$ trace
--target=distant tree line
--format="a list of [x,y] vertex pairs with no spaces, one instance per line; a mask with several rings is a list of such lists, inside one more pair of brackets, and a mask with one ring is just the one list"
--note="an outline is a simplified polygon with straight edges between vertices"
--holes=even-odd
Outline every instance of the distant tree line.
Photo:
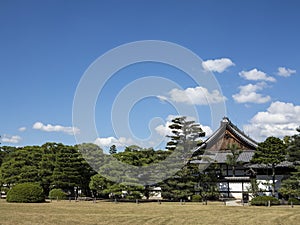
[[[131,185],[127,182],[116,183],[103,176],[97,172],[107,169],[100,165],[95,172],[95,167],[92,168],[86,160],[86,156],[82,149],[88,152],[91,148],[94,154],[101,154],[105,157],[106,155],[99,146],[92,144],[85,144],[70,146],[59,143],[46,143],[41,146],[28,146],[22,147],[0,146],[0,184],[1,190],[5,192],[16,184],[32,182],[37,183],[42,187],[46,196],[54,189],[61,189],[69,196],[88,196],[104,198],[119,198],[138,199],[144,196],[150,198],[152,185]],[[184,117],[174,119],[171,127],[173,135],[169,136],[171,140],[167,145],[166,150],[155,150],[151,148],[144,148],[134,145],[126,147],[124,151],[118,153],[116,146],[111,146],[109,150],[111,156],[124,163],[136,166],[146,166],[164,160],[173,153],[176,148],[186,151],[194,148],[201,143],[200,139],[204,134],[200,127],[192,121],[189,121]],[[162,188],[162,197],[171,200],[185,200],[196,194],[203,199],[218,199],[218,192],[216,184],[218,177],[218,163],[212,163],[205,171],[199,172],[199,168],[197,164],[192,164],[187,160],[183,167],[173,175],[157,184],[152,184]],[[294,167],[294,171],[290,174],[289,178],[283,181],[280,192],[289,197],[300,197],[300,133],[291,137],[287,137],[282,140],[278,138],[270,137],[259,145],[251,163],[269,164],[272,168],[274,178],[275,176],[275,166],[283,161],[289,161],[293,163]],[[234,147],[232,150],[232,157],[227,158],[228,165],[235,167],[237,158]],[[127,176],[120,173],[115,176]],[[127,191],[125,196],[123,190]],[[87,156],[93,158],[91,154]]]

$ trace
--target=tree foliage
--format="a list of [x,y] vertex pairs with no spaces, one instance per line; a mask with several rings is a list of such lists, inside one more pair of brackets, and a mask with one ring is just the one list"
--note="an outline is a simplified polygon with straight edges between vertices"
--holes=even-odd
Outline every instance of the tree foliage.
[[296,129],[299,133],[291,137],[290,138],[288,145],[287,152],[288,159],[290,162],[294,162],[296,164],[300,164],[300,127],[299,127]]
[[89,185],[90,189],[93,191],[93,196],[96,197],[96,196],[99,197],[106,198],[109,196],[110,192],[109,188],[112,184],[113,186],[113,182],[107,179],[101,175],[99,174],[95,174],[97,175],[92,176]]
[[109,150],[109,153],[112,155],[118,152],[117,151],[116,145],[112,145]]
[[233,176],[235,176],[235,172],[236,166],[237,166],[239,162],[238,159],[240,155],[242,152],[243,151],[239,150],[237,145],[231,145],[233,146],[229,146],[229,150],[231,151],[231,155],[227,155],[226,158],[226,163],[231,166],[232,166],[232,172]]
[[59,189],[55,188],[57,189],[52,189],[49,193],[49,199],[54,200],[65,200],[67,197],[67,195],[63,190]]
[[51,185],[55,188],[59,188],[68,192],[73,195],[74,191],[74,187],[79,187],[80,185],[80,176],[79,169],[81,165],[80,153],[79,153],[75,147],[69,146],[63,146],[56,155],[55,167],[53,171],[53,179]]
[[295,197],[299,197],[300,195],[300,166],[297,166],[296,169],[296,171],[291,173],[292,175],[287,179],[282,181],[281,187],[279,191],[284,195],[290,197],[288,198]]
[[42,151],[40,147],[36,146],[25,146],[27,147],[16,148],[7,155],[6,160],[2,164],[0,169],[1,171],[1,177],[2,183],[4,183],[9,187],[17,183],[38,182],[40,178],[39,169],[39,163],[42,157]]
[[[188,121],[186,117],[180,117],[172,120],[170,127],[173,135],[168,136],[170,140],[167,145],[167,150],[155,150],[151,148],[143,148],[135,145],[127,146],[123,152],[117,152],[115,147],[111,146],[110,151],[111,155],[105,154],[99,146],[88,143],[73,146],[69,146],[58,143],[46,143],[41,146],[11,147],[0,146],[0,184],[10,188],[22,183],[33,182],[40,184],[46,196],[54,189],[61,189],[74,195],[78,194],[74,191],[80,189],[86,195],[90,195],[92,190],[94,195],[99,197],[128,198],[134,199],[143,196],[149,197],[151,185],[140,186],[136,180],[128,176],[129,171],[123,165],[143,167],[163,161],[168,161],[167,165],[162,165],[157,172],[145,177],[150,180],[161,176],[160,171],[165,171],[171,174],[168,178],[156,185],[162,187],[162,194],[164,198],[176,200],[183,199],[188,199],[195,194],[199,195],[201,199],[214,198],[218,196],[216,184],[217,180],[216,171],[213,167],[218,165],[212,164],[201,174],[197,165],[189,163],[189,158],[185,158],[185,152],[191,153],[201,141],[199,137],[205,135],[200,126],[193,121]],[[300,135],[298,134],[281,141],[279,138],[271,137],[260,143],[251,163],[263,164],[272,168],[273,182],[275,178],[275,167],[286,158],[296,165],[300,160]],[[300,175],[300,168],[296,169],[288,180],[283,181],[280,191],[285,195],[296,197],[300,195],[299,185]],[[233,175],[238,162],[239,150],[234,146],[230,146],[231,155],[227,157],[227,164],[233,166]],[[119,183],[111,182],[110,178],[118,179]],[[108,158],[116,159],[108,163]],[[124,164],[114,163],[118,160]],[[144,176],[144,174],[136,174],[136,176]],[[273,195],[275,190],[273,185]],[[167,160],[171,158],[176,160]]]
[[44,193],[42,188],[39,184],[35,183],[22,183],[15,185],[12,189],[8,191],[7,196],[7,201],[10,202],[29,203],[35,203],[44,202],[45,200],[45,198]]
[[[206,136],[198,123],[195,123],[195,121],[189,121],[185,116],[172,119],[172,124],[168,127],[171,129],[172,135],[167,135],[170,140],[167,144],[166,148],[172,153],[170,162],[167,169],[171,171],[172,176],[159,184],[162,188],[162,196],[167,199],[174,200],[178,200],[180,199],[185,200],[192,197],[195,191],[195,187],[198,183],[200,174],[199,171],[198,166],[193,164],[189,164],[189,161],[191,158],[197,145],[201,143],[200,137]],[[176,173],[172,174],[172,170]]]
[[278,199],[271,196],[258,196],[251,199],[251,205],[260,206],[268,206],[269,202],[270,204],[271,205],[279,205],[280,203],[280,201]]
[[265,164],[267,166],[271,166],[272,170],[272,195],[275,196],[275,181],[276,169],[275,171],[276,165],[277,165],[285,160],[286,148],[286,146],[281,139],[274,137],[268,137],[265,141],[258,144],[258,148],[255,153],[251,161],[253,163]]
[[182,148],[184,153],[185,152],[190,151],[190,150],[195,148],[199,142],[201,142],[198,137],[204,137],[205,133],[202,129],[199,124],[194,121],[189,121],[188,122],[187,117],[182,116],[184,117],[179,117],[172,119],[172,124],[168,127],[171,129],[172,135],[168,135],[167,137],[171,139],[167,144],[166,148],[169,150],[173,151],[177,148]]
[[79,188],[85,193],[89,194],[89,189],[88,185],[91,177],[95,173],[79,152],[77,146],[68,146],[58,143],[46,143],[41,146],[11,147],[2,146],[5,156],[2,164],[0,168],[0,185],[6,184],[5,185],[8,189],[11,188],[17,184],[29,182],[34,182],[39,183],[42,187],[46,196],[48,195],[50,190],[54,188],[60,188],[65,189],[68,191],[74,192],[74,187]]

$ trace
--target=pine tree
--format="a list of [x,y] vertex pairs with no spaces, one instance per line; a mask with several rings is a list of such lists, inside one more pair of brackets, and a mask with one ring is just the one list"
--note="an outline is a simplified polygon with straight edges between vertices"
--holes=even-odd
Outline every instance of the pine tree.
[[164,172],[167,179],[161,184],[162,188],[162,194],[165,198],[172,199],[187,199],[188,196],[192,196],[194,192],[194,187],[199,181],[197,176],[199,175],[199,170],[197,166],[188,163],[194,152],[196,146],[202,142],[199,138],[205,136],[205,134],[198,123],[195,123],[195,121],[188,121],[185,116],[182,117],[174,118],[171,125],[168,127],[171,129],[172,135],[166,136],[171,139],[167,144],[166,148],[172,153],[165,161],[164,165],[165,169]]
[[42,158],[39,164],[40,170],[39,172],[41,177],[41,185],[43,188],[46,196],[48,196],[49,192],[50,192],[51,184],[53,181],[53,174],[55,166],[56,159],[56,155],[60,152],[60,150],[64,145],[60,143],[49,143],[49,142],[44,144],[40,147],[43,149],[43,153]]
[[109,153],[112,155],[117,153],[116,145],[112,145],[109,150]]
[[188,121],[186,117],[184,116],[182,117],[173,118],[172,123],[169,127],[172,131],[172,133],[174,134],[166,136],[172,140],[167,143],[166,149],[173,151],[177,148],[179,148],[183,149],[183,152],[187,152],[196,147],[199,142],[198,143],[199,137],[203,137],[205,136],[205,132],[201,129],[200,124],[196,123],[194,122],[196,121]]
[[300,195],[300,166],[297,166],[295,172],[292,172],[292,175],[287,179],[282,181],[281,187],[279,191],[284,195],[286,195],[289,197],[299,197]]
[[287,152],[287,157],[288,161],[293,162],[295,166],[296,164],[296,171],[291,173],[291,176],[287,179],[282,181],[282,182],[280,190],[281,193],[290,197],[296,197],[300,196],[300,165],[299,167],[300,161],[300,127],[299,127],[296,129],[299,133],[291,137],[289,137]]
[[287,153],[288,157],[288,161],[293,162],[297,164],[300,164],[300,127],[299,127],[296,129],[299,133],[291,137],[289,142],[288,144]]
[[74,195],[74,189],[78,188],[80,185],[80,180],[81,176],[79,172],[80,165],[81,163],[80,158],[80,154],[75,147],[71,146],[62,146],[59,150],[59,151],[56,155],[55,167],[53,172],[52,185],[53,188],[60,188],[64,190],[69,192],[69,194]]
[[285,157],[286,147],[282,140],[278,138],[274,137],[269,137],[263,142],[258,144],[258,148],[255,153],[251,161],[252,163],[256,163],[265,164],[266,166],[270,166],[272,170],[272,195],[275,196],[275,179],[276,171],[275,169],[278,164],[285,160]]
[[41,178],[39,172],[39,163],[42,157],[42,149],[38,146],[25,146],[27,147],[16,148],[11,152],[9,154],[5,159],[1,166],[1,177],[2,183],[6,184],[9,187],[14,185],[18,183],[33,182],[40,182]]
[[163,198],[171,200],[186,200],[193,195],[194,195],[195,190],[195,186],[198,184],[200,175],[198,170],[198,166],[195,164],[188,164],[185,166],[174,175],[171,177],[160,183],[159,185],[162,189],[162,194]]
[[227,155],[226,158],[226,164],[230,165],[231,167],[232,165],[232,172],[234,178],[235,176],[235,172],[236,166],[237,166],[239,162],[238,159],[240,155],[242,152],[243,151],[239,150],[237,145],[233,145],[228,147],[230,149],[231,153],[231,155]]

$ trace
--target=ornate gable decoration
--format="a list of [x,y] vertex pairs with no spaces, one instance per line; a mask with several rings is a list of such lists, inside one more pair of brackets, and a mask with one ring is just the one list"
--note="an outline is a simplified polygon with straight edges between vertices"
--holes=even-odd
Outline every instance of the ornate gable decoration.
[[202,143],[199,149],[205,149],[211,151],[224,151],[229,149],[229,146],[236,145],[239,149],[244,151],[251,150],[256,150],[257,146],[257,142],[252,139],[248,136],[242,131],[234,125],[231,122],[227,117],[224,117],[218,130],[215,131],[207,140]]

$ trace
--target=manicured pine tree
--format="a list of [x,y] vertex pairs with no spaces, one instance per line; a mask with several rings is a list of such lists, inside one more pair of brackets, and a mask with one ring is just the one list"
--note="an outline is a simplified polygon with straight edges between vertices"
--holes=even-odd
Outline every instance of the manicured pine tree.
[[9,187],[18,183],[33,182],[40,182],[41,178],[39,172],[39,163],[42,157],[42,149],[38,146],[28,146],[20,148],[15,148],[15,150],[9,153],[8,157],[4,161],[1,166],[1,177],[2,183],[6,184]]
[[59,151],[56,155],[55,167],[53,173],[52,184],[51,184],[53,188],[59,188],[69,193],[70,195],[75,196],[75,188],[78,188],[80,185],[80,180],[81,176],[79,172],[79,168],[81,163],[80,158],[80,154],[75,147],[71,146],[62,146],[59,150]]
[[296,197],[300,196],[300,165],[299,167],[300,161],[300,127],[296,129],[299,133],[289,138],[288,139],[287,157],[288,161],[293,162],[294,165],[296,165],[296,171],[292,172],[290,177],[287,179],[282,181],[281,187],[280,190],[281,193],[290,197]]
[[276,169],[276,165],[277,165],[285,160],[286,146],[281,139],[274,137],[268,137],[265,141],[258,144],[258,147],[251,161],[253,163],[265,164],[266,165],[271,167],[272,171],[272,195],[275,196],[275,183]]
[[162,194],[165,198],[178,200],[181,199],[187,199],[188,197],[193,195],[195,186],[199,181],[199,171],[197,166],[188,163],[193,154],[193,150],[202,142],[199,138],[205,136],[205,132],[201,129],[200,124],[187,120],[187,117],[183,116],[172,119],[172,124],[168,127],[171,129],[172,135],[167,135],[167,137],[171,139],[167,144],[166,149],[172,152],[169,162],[166,167],[170,175],[170,177],[161,183],[162,190]]
[[109,153],[112,155],[117,153],[117,150],[116,145],[112,145],[109,150]]
[[41,178],[41,186],[43,187],[46,197],[49,193],[51,188],[51,184],[53,181],[53,174],[56,164],[56,159],[57,155],[64,146],[63,144],[59,143],[52,143],[48,142],[44,144],[40,147],[43,149],[43,153],[42,158],[39,164],[39,171]]
[[172,124],[168,127],[172,130],[172,135],[167,135],[167,137],[171,139],[167,144],[166,149],[173,151],[177,148],[182,148],[183,152],[187,152],[196,147],[199,142],[199,137],[203,137],[205,136],[205,132],[201,129],[200,124],[196,123],[194,122],[196,121],[189,121],[188,122],[187,117],[183,116],[172,119]]
[[300,166],[297,166],[296,169],[296,171],[291,173],[291,176],[287,179],[282,181],[281,188],[279,189],[280,193],[289,197],[295,197],[295,198],[300,196],[300,184],[299,186],[300,180]]
[[300,127],[299,127],[296,129],[299,133],[291,137],[289,142],[288,145],[287,151],[288,161],[293,162],[296,164],[300,164]]

